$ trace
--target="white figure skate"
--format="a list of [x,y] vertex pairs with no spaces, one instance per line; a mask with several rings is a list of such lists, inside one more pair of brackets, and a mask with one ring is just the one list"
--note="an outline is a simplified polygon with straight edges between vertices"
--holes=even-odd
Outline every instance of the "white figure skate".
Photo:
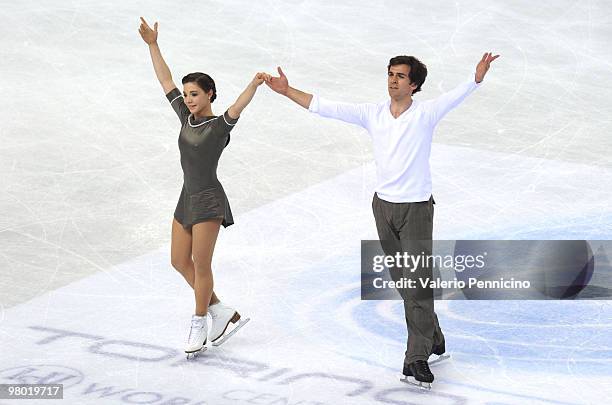
[[212,324],[209,338],[214,346],[219,346],[232,336],[250,320],[250,318],[241,318],[241,316],[236,310],[221,303],[217,303],[208,307],[212,318]]
[[187,356],[187,359],[196,357],[200,353],[206,351],[207,334],[208,330],[207,323],[207,315],[202,316],[192,315],[190,330],[187,343],[185,347],[185,352]]

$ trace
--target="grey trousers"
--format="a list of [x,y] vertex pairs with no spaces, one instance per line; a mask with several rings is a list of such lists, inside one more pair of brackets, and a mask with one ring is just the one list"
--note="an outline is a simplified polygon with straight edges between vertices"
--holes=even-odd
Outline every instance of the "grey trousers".
[[[398,252],[416,255],[432,255],[432,241],[434,206],[433,196],[428,201],[409,203],[393,203],[382,200],[375,193],[373,198],[372,207],[378,233],[381,244],[386,255],[394,255]],[[445,341],[434,308],[433,290],[429,288],[422,288],[418,278],[432,278],[432,268],[427,266],[421,266],[413,272],[406,270],[390,269],[391,279],[396,280],[402,277],[416,280],[416,288],[407,288],[398,290],[404,302],[405,315],[408,333],[407,347],[404,363],[409,364],[417,360],[427,360],[431,353],[433,345],[439,346]]]

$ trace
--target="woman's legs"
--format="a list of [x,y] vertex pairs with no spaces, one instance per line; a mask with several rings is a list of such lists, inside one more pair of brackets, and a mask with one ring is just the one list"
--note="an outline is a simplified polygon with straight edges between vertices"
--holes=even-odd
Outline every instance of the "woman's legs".
[[207,314],[209,303],[211,301],[213,292],[213,277],[211,265],[214,250],[221,223],[221,219],[212,219],[194,225],[192,228],[192,250],[193,262],[195,270],[194,284],[194,288],[196,303],[196,315],[203,315]]
[[[185,279],[189,285],[193,288],[195,283],[195,267],[192,255],[192,246],[193,242],[192,231],[187,230],[173,218],[172,227],[171,254],[171,264]],[[209,304],[211,305],[220,302],[213,290]],[[218,226],[214,239],[218,233]]]

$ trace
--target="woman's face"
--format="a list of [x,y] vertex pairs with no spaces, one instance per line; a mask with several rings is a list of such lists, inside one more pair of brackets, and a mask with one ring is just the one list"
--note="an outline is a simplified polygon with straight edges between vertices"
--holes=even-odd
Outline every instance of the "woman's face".
[[183,93],[184,101],[187,106],[189,110],[195,117],[202,116],[210,109],[210,98],[214,92],[211,90],[207,93],[202,89],[194,82],[190,82],[183,85],[184,88]]

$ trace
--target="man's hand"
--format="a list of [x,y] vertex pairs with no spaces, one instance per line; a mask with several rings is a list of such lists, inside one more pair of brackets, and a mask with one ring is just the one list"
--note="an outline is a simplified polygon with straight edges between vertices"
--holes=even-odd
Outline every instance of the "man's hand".
[[491,62],[498,58],[500,55],[493,56],[492,53],[489,52],[484,54],[482,58],[479,62],[476,68],[475,79],[476,83],[481,83],[490,67]]
[[268,86],[274,91],[278,93],[286,96],[289,86],[287,78],[280,67],[277,68],[280,77],[275,77],[268,75],[268,77],[265,81]]
[[140,16],[141,24],[139,28],[139,32],[141,36],[145,43],[149,45],[153,44],[157,42],[158,32],[158,23],[155,21],[153,30],[144,19],[144,18]]

